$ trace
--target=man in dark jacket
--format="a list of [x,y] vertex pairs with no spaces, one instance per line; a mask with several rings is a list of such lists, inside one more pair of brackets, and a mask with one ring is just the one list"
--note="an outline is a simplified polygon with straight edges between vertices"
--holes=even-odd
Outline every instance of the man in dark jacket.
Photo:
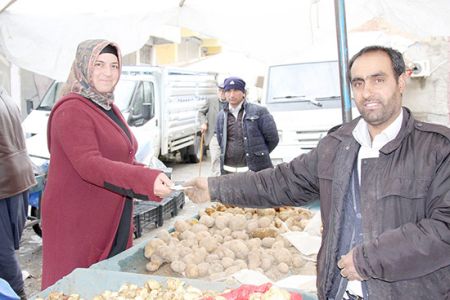
[[31,164],[25,146],[25,142],[20,120],[20,112],[17,106],[11,99],[4,89],[0,86],[0,221],[0,277],[8,282],[16,293],[20,296],[22,300],[27,298],[24,291],[24,284],[21,271],[15,252],[19,247],[19,243],[27,216],[28,200],[28,191],[32,186],[36,184]]
[[225,80],[224,85],[225,96],[229,104],[218,114],[216,128],[217,139],[221,148],[221,173],[225,174],[250,171],[256,171],[273,167],[269,154],[277,145],[279,141],[278,132],[273,118],[266,108],[256,104],[247,102],[245,98],[246,94],[245,83],[241,78],[235,77],[230,77]]
[[318,297],[324,299],[450,299],[450,131],[448,127],[421,122],[414,119],[410,111],[401,105],[406,82],[405,65],[401,54],[394,49],[377,46],[363,48],[349,63],[349,75],[355,102],[361,116],[330,133],[320,141],[317,147],[308,153],[297,157],[288,164],[282,164],[270,170],[204,179],[198,178],[185,184],[196,186],[186,192],[191,200],[199,202],[217,199],[227,204],[251,207],[273,207],[287,205],[302,205],[319,197],[323,224],[322,245],[318,255],[317,278]]

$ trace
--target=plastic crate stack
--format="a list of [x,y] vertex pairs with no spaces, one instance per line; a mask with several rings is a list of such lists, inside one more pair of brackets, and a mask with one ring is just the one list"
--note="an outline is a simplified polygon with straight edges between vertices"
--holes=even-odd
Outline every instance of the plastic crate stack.
[[134,205],[134,219],[133,217],[135,229],[134,234],[136,238],[142,237],[142,232],[143,228],[151,224],[155,224],[155,227],[162,226],[162,221],[160,218],[160,214],[159,210],[162,209],[158,206],[156,206],[151,202],[145,201],[135,200]]
[[154,202],[135,200],[134,205],[134,213],[135,237],[138,238],[142,236],[142,232],[143,228],[151,224],[155,224],[155,227],[159,227],[163,225],[165,219],[168,219],[177,215],[179,210],[183,208],[185,203],[185,196],[183,192],[179,191],[174,191],[170,196],[165,198],[160,202]]

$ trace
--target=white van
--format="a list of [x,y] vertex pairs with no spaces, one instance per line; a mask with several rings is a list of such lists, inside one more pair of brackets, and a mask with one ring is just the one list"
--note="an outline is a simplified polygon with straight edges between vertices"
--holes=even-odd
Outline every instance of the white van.
[[[189,162],[197,162],[199,155],[199,122],[197,118],[199,108],[210,98],[216,98],[216,84],[217,74],[210,72],[200,72],[174,68],[143,66],[124,66],[122,71],[121,78],[115,89],[115,103],[120,109],[140,144],[136,156],[137,160],[145,164],[149,165],[153,157],[160,157],[166,159],[174,155],[179,151],[184,159]],[[54,82],[37,108],[31,112],[22,124],[27,137],[27,147],[31,156],[49,158],[46,139],[47,122],[49,114],[56,100],[60,98],[62,83]]]
[[[321,61],[315,62],[275,65],[269,67],[266,78],[264,96],[261,103],[266,106],[274,117],[279,133],[280,142],[270,155],[275,164],[282,162],[288,162],[300,154],[307,152],[316,147],[319,140],[326,135],[329,129],[342,123],[342,114],[339,79],[339,67],[337,61]],[[352,102],[352,117],[359,116],[358,112]]]

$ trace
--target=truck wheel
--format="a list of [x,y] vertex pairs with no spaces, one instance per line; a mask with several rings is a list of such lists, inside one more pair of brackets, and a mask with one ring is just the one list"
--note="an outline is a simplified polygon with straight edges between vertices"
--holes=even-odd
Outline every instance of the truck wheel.
[[[42,230],[40,224],[40,223],[33,225],[33,227],[32,227],[35,233],[40,237],[42,237]],[[31,213],[30,211],[31,216],[36,218],[39,219],[40,219],[40,214],[39,209],[35,207],[31,207]]]

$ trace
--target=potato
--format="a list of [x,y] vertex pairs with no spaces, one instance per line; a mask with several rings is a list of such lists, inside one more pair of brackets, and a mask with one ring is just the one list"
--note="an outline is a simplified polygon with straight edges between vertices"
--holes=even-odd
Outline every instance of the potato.
[[169,244],[170,240],[171,240],[171,236],[168,231],[162,230],[164,231],[162,231],[157,234],[157,238],[161,239],[163,241],[167,244]]
[[276,213],[275,209],[271,208],[267,208],[265,209],[259,209],[257,210],[257,214],[260,216],[274,216]]
[[261,266],[261,259],[260,255],[249,255],[248,260],[248,268],[253,270]]
[[146,269],[147,271],[154,272],[158,270],[161,265],[161,264],[154,262],[151,261],[146,264]]
[[248,239],[247,244],[248,248],[253,251],[255,249],[257,249],[261,247],[262,244],[263,246],[262,240],[258,238],[253,238],[249,240]]
[[191,278],[197,278],[199,277],[199,273],[198,266],[196,264],[190,263],[186,265],[185,271],[186,277]]
[[215,226],[220,229],[228,228],[229,220],[228,216],[222,215],[218,215],[215,219]]
[[180,236],[181,240],[192,240],[196,239],[196,234],[193,232],[189,230],[185,230],[185,232],[184,230]]
[[292,264],[293,266],[298,268],[302,267],[306,264],[306,260],[304,260],[301,256],[301,255],[296,254],[298,255],[292,255]]
[[248,232],[252,232],[252,231],[257,229],[258,228],[259,228],[258,220],[256,219],[252,219],[247,222],[247,230]]
[[233,231],[231,235],[234,238],[232,239],[248,240],[249,238],[248,234],[244,231],[246,230],[241,230],[243,231]]
[[215,254],[210,254],[206,256],[205,261],[209,263],[211,263],[219,261],[221,258],[220,259],[219,255]]
[[223,272],[224,268],[221,262],[214,262],[216,263],[211,263],[210,266],[209,273],[211,276],[211,274]]
[[215,219],[214,218],[209,216],[210,215],[202,215],[199,220],[199,223],[204,225],[210,228],[214,226]]
[[224,237],[231,236],[232,230],[230,228],[226,227],[227,228],[223,228],[220,232],[220,234]]
[[194,233],[198,233],[204,231],[208,231],[208,227],[207,226],[203,224],[197,223],[198,224],[194,224],[191,228],[190,231],[192,231]]
[[144,255],[146,258],[150,258],[157,248],[163,245],[166,245],[164,241],[158,238],[154,238],[147,243],[144,249]]
[[262,239],[266,237],[276,237],[278,233],[277,230],[270,228],[258,228],[250,232],[250,237],[254,238],[258,238]]
[[174,224],[176,231],[183,233],[185,231],[190,229],[191,225],[187,222],[184,220],[177,220]]
[[289,272],[289,266],[285,263],[279,263],[277,267],[278,271],[280,271],[280,272],[285,274]]
[[210,264],[206,262],[201,262],[203,263],[198,264],[199,277],[204,277],[208,275],[209,273]]
[[208,231],[200,231],[202,232],[197,232],[196,235],[196,240],[200,242],[203,239],[207,237],[211,237],[211,233]]
[[261,263],[260,267],[265,271],[267,271],[271,269],[274,258],[269,256],[263,256],[261,259]]
[[210,253],[217,249],[217,248],[219,245],[217,241],[214,237],[208,236],[210,237],[206,237],[201,240],[200,239],[199,245],[200,247],[204,247],[205,250]]
[[241,215],[235,215],[230,217],[228,225],[231,230],[234,231],[238,231],[246,229],[247,225],[247,220],[245,216],[240,214]]
[[171,269],[175,272],[181,274],[183,273],[186,267],[186,265],[183,261],[175,260],[177,261],[173,261],[170,265]]
[[266,228],[270,226],[272,222],[272,217],[264,216],[260,218],[259,218],[258,222],[258,226],[261,228]]
[[223,268],[225,269],[233,265],[234,261],[235,260],[229,257],[223,257],[221,261]]
[[291,264],[292,260],[292,256],[289,250],[285,248],[279,248],[274,251],[274,257],[278,263],[282,263],[283,262],[289,265]]
[[276,240],[275,238],[271,237],[266,237],[262,239],[262,246],[267,248],[271,248],[274,244]]
[[224,246],[229,248],[229,249],[233,251],[236,257],[242,259],[246,259],[248,255],[249,251],[249,250],[246,244],[241,240],[239,240],[235,239],[224,243]]

